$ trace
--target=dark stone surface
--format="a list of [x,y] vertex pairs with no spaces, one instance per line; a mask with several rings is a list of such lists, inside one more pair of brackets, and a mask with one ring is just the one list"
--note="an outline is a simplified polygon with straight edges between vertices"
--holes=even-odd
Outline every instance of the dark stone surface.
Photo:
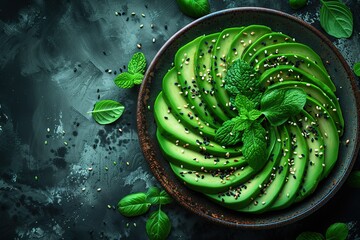
[[[136,44],[141,42],[143,51],[149,62],[169,37],[192,20],[180,13],[174,1],[151,0],[147,1],[98,1],[94,0],[74,1],[15,1],[5,0],[0,3],[0,146],[0,221],[1,239],[146,239],[145,224],[146,216],[128,219],[122,216],[114,209],[119,199],[132,192],[143,191],[157,183],[141,153],[136,132],[136,104],[138,87],[126,90],[117,88],[113,82],[114,72],[119,72],[137,50]],[[183,209],[175,203],[163,208],[171,217],[173,228],[169,239],[293,239],[301,232],[307,230],[324,232],[329,225],[339,221],[346,222],[351,228],[349,239],[359,239],[360,208],[358,202],[360,198],[360,191],[344,186],[329,203],[310,216],[294,224],[272,230],[254,231],[231,229],[209,223]],[[310,1],[306,8],[296,11],[291,10],[286,1],[238,1],[210,1],[212,11],[241,6],[257,6],[278,9],[296,16],[319,28],[319,1]],[[116,123],[104,127],[95,123],[87,113],[99,98],[117,100],[125,105],[127,111]],[[347,0],[346,4],[351,7],[354,17],[355,29],[351,39],[331,39],[351,66],[360,59],[360,2]],[[112,74],[106,73],[104,69],[112,69]],[[122,16],[115,16],[115,11],[121,12]],[[152,22],[156,27],[150,28]]]

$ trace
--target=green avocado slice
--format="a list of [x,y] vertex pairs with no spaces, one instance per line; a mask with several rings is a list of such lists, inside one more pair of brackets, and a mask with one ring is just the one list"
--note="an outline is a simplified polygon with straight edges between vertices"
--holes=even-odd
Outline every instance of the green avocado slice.
[[195,171],[180,167],[174,164],[170,163],[171,168],[175,174],[185,185],[194,190],[206,194],[215,194],[222,191],[227,191],[231,187],[246,181],[252,177],[256,172],[252,168],[247,165],[243,167],[230,169],[217,170]]
[[224,87],[224,79],[226,75],[226,71],[230,65],[229,59],[228,52],[235,36],[244,28],[228,28],[223,31],[219,35],[214,48],[213,52],[212,65],[211,63],[212,69],[212,75],[214,82],[215,91],[214,93],[217,100],[220,106],[219,107],[223,109],[229,117],[234,117],[237,113],[233,107],[231,106],[228,94]]
[[281,141],[274,141],[274,146],[272,150],[268,156],[268,160],[265,166],[260,173],[256,174],[253,178],[246,182],[244,182],[237,186],[226,192],[222,192],[215,194],[206,194],[207,197],[216,202],[231,209],[237,210],[244,207],[248,205],[252,199],[259,194],[263,185],[270,176],[272,170],[278,163],[281,157],[282,139],[281,140],[277,129],[271,127],[271,131],[275,131],[275,138]]
[[[312,84],[304,82],[291,81],[287,81],[285,82],[277,83],[272,85],[268,87],[268,90],[282,88],[301,88],[311,97],[315,99],[321,103],[328,111],[330,115],[333,119],[336,125],[339,132],[339,136],[341,136],[343,132],[344,126],[344,121],[339,103],[335,95],[333,93],[329,96],[323,91],[318,87]],[[336,108],[336,111],[332,110]]]
[[162,151],[166,157],[169,162],[178,166],[182,166],[187,169],[197,171],[225,169],[235,168],[239,168],[248,165],[242,156],[227,158],[221,157],[217,157],[213,155],[196,151],[190,149],[185,145],[181,145],[176,143],[165,137],[157,129],[157,138],[160,145]]
[[281,43],[291,42],[295,42],[295,40],[287,35],[282,33],[276,32],[273,32],[265,34],[259,38],[248,47],[246,51],[242,54],[241,58],[246,61],[249,61],[252,56],[258,51],[262,48],[268,46]]
[[196,112],[194,107],[188,103],[183,94],[179,94],[182,92],[180,83],[178,82],[176,68],[172,68],[165,76],[162,83],[163,94],[166,101],[170,108],[167,110],[176,116],[176,118],[181,120],[181,122],[187,125],[192,127],[192,129],[201,129],[203,134],[213,139],[215,135],[215,129],[211,127],[202,120],[202,118],[199,118],[199,114]]
[[199,45],[199,48],[195,57],[196,61],[196,68],[197,76],[196,80],[198,87],[203,99],[207,105],[209,110],[222,121],[230,120],[226,113],[222,109],[220,104],[215,96],[215,89],[216,87],[213,78],[211,68],[212,60],[214,51],[214,47],[220,34],[221,33],[215,33],[203,37]]
[[279,43],[281,44],[277,44],[264,47],[254,53],[248,63],[253,66],[255,65],[257,61],[261,61],[262,59],[275,54],[286,54],[301,55],[305,56],[319,65],[319,67],[326,71],[326,69],[319,55],[312,50],[311,48],[306,45],[298,43]]
[[301,131],[299,127],[292,122],[286,124],[290,136],[291,142],[291,146],[286,150],[291,151],[291,157],[288,162],[289,166],[289,170],[286,177],[285,182],[281,190],[276,199],[269,208],[269,210],[277,210],[282,209],[288,206],[294,202],[301,185],[303,179],[305,174],[305,170],[308,162],[309,153],[307,143],[303,136]]
[[315,119],[309,114],[305,111],[300,112],[301,121],[298,122],[298,124],[301,128],[307,143],[309,151],[309,162],[308,162],[303,182],[296,198],[295,201],[298,202],[302,200],[313,192],[321,179],[321,176],[324,168],[323,167],[324,161],[326,156],[322,155],[318,155],[320,150],[321,152],[325,145],[323,139],[321,132],[316,124],[311,124],[311,122],[315,122]]
[[334,166],[338,158],[339,144],[339,137],[336,126],[328,111],[323,106],[320,102],[315,99],[311,97],[307,97],[307,102],[304,108],[315,120],[315,122],[323,136],[324,144],[324,151],[318,154],[320,155],[324,154],[325,156],[324,170],[322,174],[322,179],[328,176],[328,175]]
[[162,135],[177,142],[181,145],[186,145],[190,149],[205,152],[221,157],[233,157],[241,155],[241,146],[229,147],[222,146],[210,140],[205,136],[203,136],[201,129],[198,129],[197,130],[198,134],[193,131],[197,129],[193,129],[189,129],[180,122],[175,117],[172,113],[168,111],[169,107],[166,102],[161,91],[157,97],[155,101],[154,108],[155,109],[154,114],[158,129],[161,131]]
[[267,57],[258,62],[255,66],[255,68],[258,72],[260,74],[267,70],[275,67],[281,65],[286,65],[293,66],[302,70],[306,72],[315,78],[319,80],[327,85],[331,88],[335,88],[335,87],[327,72],[322,69],[313,61],[309,59],[302,55],[284,54],[276,54]]
[[290,145],[290,140],[288,132],[285,127],[281,126],[279,129],[281,135],[280,139],[285,139],[285,143],[282,148],[282,150],[284,153],[281,157],[279,165],[274,167],[271,174],[269,179],[267,181],[263,186],[260,193],[254,200],[250,202],[250,204],[244,207],[236,210],[243,212],[261,213],[266,211],[276,199],[285,182],[287,175],[289,167],[288,160],[290,155],[289,151],[285,152],[284,149],[288,149]]
[[313,84],[317,86],[321,89],[329,96],[334,96],[335,87],[333,85],[333,89],[331,89],[331,86],[326,85],[326,84],[318,79],[314,78],[313,76],[302,70],[301,69],[286,65],[283,65],[267,70],[260,75],[259,80],[260,82],[266,86],[270,85],[276,82],[281,82],[290,80],[295,81],[293,80],[307,82]]
[[243,54],[243,53],[249,49],[256,40],[260,38],[264,35],[271,32],[271,28],[268,27],[263,25],[251,25],[246,27],[239,33],[237,35],[234,39],[232,43],[230,48],[228,49],[229,53],[228,55],[229,57],[229,62],[231,63],[236,60],[240,58]]
[[188,103],[195,107],[196,112],[198,112],[200,117],[212,127],[218,127],[222,125],[214,117],[214,115],[209,112],[209,107],[202,101],[201,94],[196,83],[196,63],[195,56],[201,40],[204,36],[201,36],[190,42],[185,45],[178,50],[175,56],[175,67],[178,74],[178,80],[181,85],[181,89],[184,95],[188,99]]

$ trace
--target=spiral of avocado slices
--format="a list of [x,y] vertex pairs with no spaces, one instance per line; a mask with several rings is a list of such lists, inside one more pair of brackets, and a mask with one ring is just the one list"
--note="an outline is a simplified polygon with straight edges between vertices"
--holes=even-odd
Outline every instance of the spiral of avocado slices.
[[[258,214],[269,211],[275,211],[287,208],[311,195],[324,178],[328,176],[337,163],[340,139],[344,129],[344,121],[341,109],[335,93],[336,88],[324,65],[320,56],[310,47],[299,42],[284,33],[272,31],[267,25],[250,25],[229,28],[207,35],[200,36],[181,47],[175,55],[174,66],[162,79],[162,90],[157,97],[154,106],[154,113],[157,126],[156,136],[163,154],[168,161],[175,176],[190,189],[204,194],[204,196],[224,207],[237,211]],[[231,104],[229,94],[224,86],[224,80],[231,65],[238,59],[246,61],[256,72],[259,83],[265,91],[272,89],[302,89],[307,95],[306,105],[303,110],[280,126],[274,127],[269,124],[263,124],[267,131],[266,162],[258,169],[252,169],[244,159],[241,142],[232,146],[223,146],[215,141],[216,132],[224,122],[237,116],[237,110]]]

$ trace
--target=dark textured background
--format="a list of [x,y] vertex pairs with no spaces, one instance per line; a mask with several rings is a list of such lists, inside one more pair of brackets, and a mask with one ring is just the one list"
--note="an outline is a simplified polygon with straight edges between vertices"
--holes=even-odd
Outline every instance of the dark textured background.
[[[2,0],[0,4],[0,198],[0,239],[146,239],[145,228],[146,216],[129,219],[120,215],[115,209],[118,199],[130,193],[144,190],[157,184],[140,150],[136,130],[136,104],[138,87],[129,90],[119,89],[113,84],[114,72],[118,73],[137,50],[136,44],[141,42],[143,51],[149,62],[169,37],[192,20],[180,13],[174,0],[124,1],[117,0],[48,1],[42,0],[26,1]],[[351,229],[349,239],[360,239],[359,223],[360,217],[360,191],[344,186],[331,201],[314,214],[294,224],[273,230],[261,231],[235,230],[212,224],[186,211],[175,203],[164,207],[171,219],[173,228],[169,239],[293,239],[302,231],[311,230],[324,232],[330,224],[340,221],[347,223]],[[319,29],[319,1],[311,0],[306,8],[296,11],[290,9],[286,0],[278,1],[252,0],[248,1],[212,0],[211,12],[238,6],[256,6],[277,9],[301,18]],[[344,0],[354,14],[355,34],[349,39],[331,39],[351,66],[360,59],[360,0]],[[116,123],[105,127],[95,123],[87,113],[98,99],[113,99],[125,104],[126,112]],[[112,69],[112,74],[106,73],[105,69]],[[116,17],[115,10],[123,14]],[[152,22],[156,27],[150,28]]]

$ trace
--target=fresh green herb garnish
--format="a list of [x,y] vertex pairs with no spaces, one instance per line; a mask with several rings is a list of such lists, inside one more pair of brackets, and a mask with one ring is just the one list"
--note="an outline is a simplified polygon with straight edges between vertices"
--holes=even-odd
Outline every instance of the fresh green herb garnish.
[[88,113],[92,113],[92,115],[95,121],[100,124],[108,124],[112,123],[118,119],[123,113],[125,108],[123,105],[115,101],[111,100],[101,100],[94,105],[94,109],[93,110],[88,112]]
[[261,100],[261,109],[262,113],[266,116],[267,120],[274,126],[279,126],[287,121],[289,117],[298,114],[303,108],[306,102],[306,98],[307,96],[303,89],[276,89],[275,90],[271,90],[265,93]]
[[239,116],[224,122],[220,128],[216,131],[215,140],[215,141],[220,143],[223,145],[235,145],[240,142],[242,137],[242,132],[251,125],[251,121],[250,121]]
[[306,5],[308,1],[306,0],[289,0],[290,7],[294,9],[298,9],[303,7],[306,6]]
[[171,223],[169,218],[159,207],[159,209],[151,214],[146,223],[146,231],[150,240],[161,240],[166,239],[169,234],[171,230]]
[[146,231],[148,236],[150,240],[159,240],[166,239],[169,234],[171,230],[171,223],[169,218],[166,213],[161,210],[161,206],[168,204],[172,202],[172,198],[167,194],[167,192],[156,187],[152,187],[145,193],[141,192],[127,195],[120,200],[117,206],[119,212],[123,215],[127,217],[139,216],[146,213],[152,205],[159,205],[159,208],[150,215],[146,223]]
[[324,240],[324,236],[320,233],[316,232],[304,232],[300,234],[296,239],[297,240]]
[[141,84],[144,77],[143,73],[144,74],[146,66],[146,60],[144,54],[140,52],[138,52],[133,55],[128,65],[128,72],[124,72],[118,75],[114,80],[115,83],[118,87],[123,88],[131,88],[135,85],[137,85]]
[[163,205],[168,204],[172,202],[172,199],[165,190],[161,190],[160,192],[160,189],[156,187],[151,187],[148,191],[146,195],[147,195],[147,201],[151,203],[152,204],[161,204]]
[[147,197],[145,193],[135,193],[126,196],[120,200],[117,206],[118,209],[121,214],[127,217],[139,216],[147,212],[152,204],[147,201]]
[[242,140],[244,144],[242,150],[244,158],[246,159],[250,167],[254,169],[260,169],[263,164],[266,160],[266,132],[265,130],[259,122],[254,122],[249,128],[245,129],[244,134],[243,132]]
[[210,5],[208,0],[177,0],[177,3],[181,11],[185,14],[191,17],[196,18],[201,17],[205,15],[210,13]]
[[352,171],[347,181],[347,184],[352,187],[360,188],[360,171]]
[[256,73],[253,67],[252,67],[246,62],[242,60],[236,60],[228,70],[224,80],[225,80],[225,89],[229,92],[231,104],[235,105],[234,100],[238,94],[246,96],[249,100],[253,101],[256,106],[259,104],[261,98],[262,92],[259,86],[259,81],[257,80]]
[[354,72],[356,76],[360,77],[360,62],[359,62],[355,63],[355,64],[353,68]]
[[343,223],[334,223],[327,229],[326,233],[326,237],[324,237],[321,233],[315,232],[304,232],[299,235],[296,239],[297,240],[325,240],[323,239],[330,240],[343,240],[347,239],[349,231],[349,229],[347,225]]
[[347,239],[348,233],[349,235],[349,230],[347,225],[343,223],[334,223],[327,229],[326,234],[326,240],[343,240]]
[[353,18],[352,14],[350,10],[346,5],[339,1],[327,1],[321,0],[322,6],[320,10],[320,23],[322,27],[328,34],[337,38],[348,38],[352,35],[353,29]]

